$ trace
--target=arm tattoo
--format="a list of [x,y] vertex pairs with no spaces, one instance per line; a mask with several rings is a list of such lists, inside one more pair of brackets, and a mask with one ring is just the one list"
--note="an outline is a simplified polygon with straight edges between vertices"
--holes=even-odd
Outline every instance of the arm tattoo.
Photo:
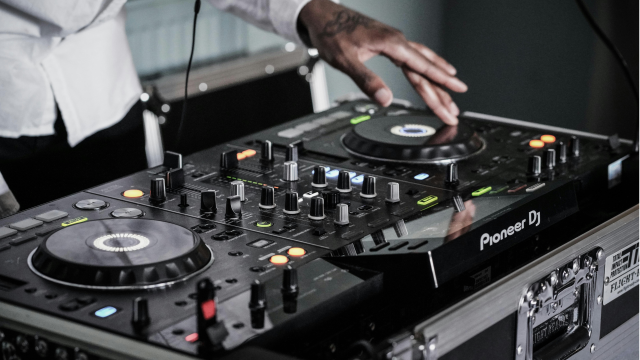
[[348,10],[341,10],[335,14],[334,18],[326,23],[321,33],[318,34],[319,37],[332,37],[342,32],[351,33],[359,26],[361,25],[368,29],[373,22],[373,20],[361,14],[347,9]]

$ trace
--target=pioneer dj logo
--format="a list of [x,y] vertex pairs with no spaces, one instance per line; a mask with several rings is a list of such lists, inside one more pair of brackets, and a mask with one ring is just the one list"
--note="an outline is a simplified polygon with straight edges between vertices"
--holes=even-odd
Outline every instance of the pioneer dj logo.
[[485,246],[486,245],[490,246],[508,238],[516,233],[521,231],[527,226],[536,226],[536,227],[540,224],[541,218],[540,212],[535,212],[537,211],[533,210],[529,212],[528,219],[526,218],[504,229],[499,232],[492,235],[485,233],[481,236],[480,243],[480,251],[484,250]]

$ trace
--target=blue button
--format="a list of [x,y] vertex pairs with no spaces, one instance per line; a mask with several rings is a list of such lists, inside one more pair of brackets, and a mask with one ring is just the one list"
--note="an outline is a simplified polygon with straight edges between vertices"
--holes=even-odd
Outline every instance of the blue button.
[[105,318],[110,316],[114,314],[118,311],[115,307],[111,306],[107,306],[98,310],[94,313],[94,315],[101,318]]
[[335,177],[337,177],[339,174],[339,170],[335,169],[333,170],[332,170],[327,173],[326,172],[326,176],[330,178]]
[[356,184],[360,184],[363,183],[364,177],[364,175],[360,175],[352,178],[352,183]]
[[421,173],[416,175],[415,174],[414,179],[419,180],[424,180],[428,178],[429,176],[430,175],[425,173]]
[[354,172],[349,172],[350,179],[351,178],[357,177],[355,176],[358,175]]

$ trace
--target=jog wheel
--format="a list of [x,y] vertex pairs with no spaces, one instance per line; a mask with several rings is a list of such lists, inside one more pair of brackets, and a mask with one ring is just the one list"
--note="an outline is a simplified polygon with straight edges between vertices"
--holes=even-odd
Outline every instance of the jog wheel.
[[38,275],[48,280],[66,285],[85,288],[126,290],[166,286],[177,281],[184,280],[206,269],[213,261],[213,254],[200,237],[191,230],[175,224],[155,220],[137,219],[105,219],[84,222],[52,233],[43,240],[40,246],[31,253],[28,260],[30,268]]
[[441,120],[434,116],[408,115],[374,117],[355,126],[341,138],[344,147],[351,154],[365,159],[403,163],[445,163],[465,159],[478,153],[484,148],[484,142],[474,130],[462,120],[457,126],[450,126],[443,124]]

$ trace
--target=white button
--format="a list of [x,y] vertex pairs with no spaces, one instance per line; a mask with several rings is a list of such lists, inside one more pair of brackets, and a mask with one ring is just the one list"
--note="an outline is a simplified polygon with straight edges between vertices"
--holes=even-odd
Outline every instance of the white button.
[[295,129],[305,131],[309,131],[319,127],[320,125],[320,124],[309,122],[298,125],[298,126],[295,127]]
[[303,134],[303,131],[298,129],[290,128],[289,129],[283,130],[277,133],[278,136],[280,137],[287,138],[291,138],[299,136]]

